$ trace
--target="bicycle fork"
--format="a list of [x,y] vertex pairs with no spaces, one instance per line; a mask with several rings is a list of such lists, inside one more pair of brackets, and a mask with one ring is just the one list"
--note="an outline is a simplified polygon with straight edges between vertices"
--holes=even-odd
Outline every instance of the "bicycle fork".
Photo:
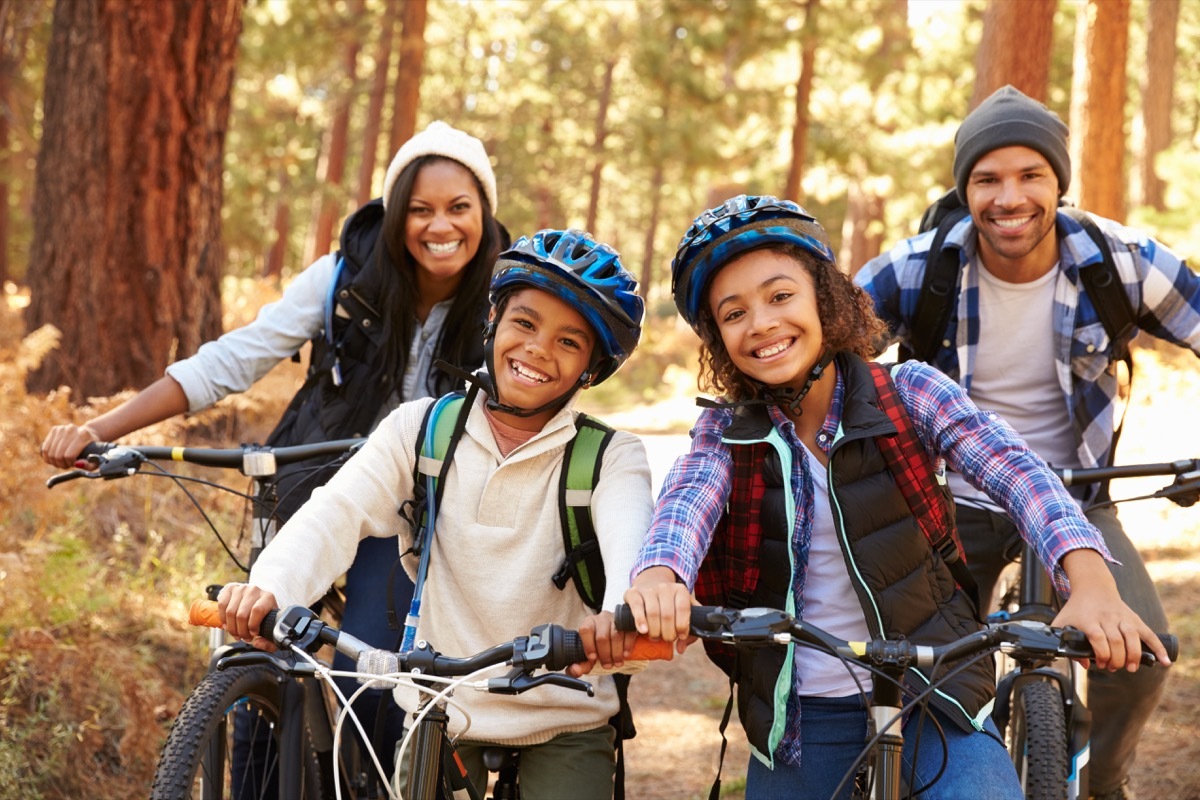
[[868,796],[871,800],[890,800],[903,797],[902,766],[903,738],[901,724],[901,686],[898,682],[875,680],[870,710],[873,729],[876,733],[882,732],[876,746],[876,761],[873,780]]

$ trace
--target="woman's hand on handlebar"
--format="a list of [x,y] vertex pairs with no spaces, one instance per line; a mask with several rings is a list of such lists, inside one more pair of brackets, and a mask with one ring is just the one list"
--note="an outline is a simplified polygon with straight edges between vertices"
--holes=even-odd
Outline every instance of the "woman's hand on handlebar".
[[273,642],[259,634],[259,627],[264,617],[268,612],[278,608],[279,604],[272,593],[253,585],[242,583],[234,583],[224,585],[218,596],[218,611],[224,628],[230,635],[239,640],[248,642],[256,648],[271,652],[277,649]]
[[47,435],[40,448],[40,454],[44,461],[58,468],[71,469],[86,446],[101,439],[87,423],[80,425],[66,424],[53,427]]
[[1162,643],[1149,626],[1121,600],[1114,580],[1102,556],[1093,549],[1072,550],[1061,561],[1071,583],[1071,595],[1051,624],[1056,627],[1075,627],[1086,635],[1095,655],[1094,660],[1098,668],[1114,671],[1124,668],[1132,673],[1138,669],[1142,648],[1148,648],[1163,666],[1169,666],[1171,662]]
[[676,651],[681,653],[697,638],[690,634],[691,608],[695,603],[686,586],[679,582],[674,572],[668,567],[659,566],[650,568],[638,574],[624,595],[624,600],[632,612],[637,632],[650,638],[675,643]]
[[567,673],[574,677],[581,677],[589,673],[598,664],[606,670],[618,668],[624,665],[626,655],[632,648],[637,636],[636,632],[622,632],[617,630],[613,613],[609,611],[604,611],[586,619],[579,627],[578,631],[588,660],[568,667]]

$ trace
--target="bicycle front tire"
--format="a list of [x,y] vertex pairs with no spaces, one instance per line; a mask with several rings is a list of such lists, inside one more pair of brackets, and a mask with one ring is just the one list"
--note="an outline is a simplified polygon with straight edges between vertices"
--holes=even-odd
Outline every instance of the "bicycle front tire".
[[[187,698],[170,732],[159,761],[151,791],[151,800],[237,800],[277,796],[269,790],[278,784],[283,689],[278,671],[266,666],[244,666],[208,674]],[[303,762],[302,797],[308,800],[321,798],[319,768],[306,731],[302,736]],[[235,752],[234,731],[239,727],[254,745],[241,744],[241,752]],[[248,747],[253,747],[253,753],[247,757]]]
[[1068,762],[1066,725],[1062,696],[1056,685],[1041,681],[1031,681],[1021,684],[1015,697],[1012,719],[1009,728],[1009,748],[1027,800],[1067,800]]

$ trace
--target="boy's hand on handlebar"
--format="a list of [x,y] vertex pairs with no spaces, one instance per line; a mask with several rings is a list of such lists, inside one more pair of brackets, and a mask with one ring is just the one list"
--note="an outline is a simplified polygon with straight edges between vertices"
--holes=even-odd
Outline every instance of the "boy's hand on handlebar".
[[242,583],[232,583],[224,586],[218,596],[218,611],[224,628],[230,635],[239,640],[248,642],[256,648],[271,652],[277,649],[273,642],[259,634],[259,627],[265,615],[270,611],[280,606],[272,593],[253,585]]
[[64,469],[71,469],[87,444],[101,440],[87,424],[82,425],[64,424],[52,428],[41,445],[40,452],[42,459],[53,466]]
[[1110,671],[1125,669],[1133,673],[1139,666],[1142,647],[1148,648],[1162,666],[1169,666],[1171,662],[1162,643],[1152,629],[1121,600],[1114,579],[1100,554],[1093,550],[1076,550],[1067,554],[1061,561],[1071,583],[1071,595],[1052,623],[1055,627],[1075,627],[1086,635],[1094,653],[1096,667]]
[[609,611],[604,611],[599,614],[589,617],[579,627],[579,632],[588,660],[568,667],[566,672],[573,677],[581,677],[589,673],[598,664],[606,670],[621,668],[625,662],[625,654],[632,648],[637,636],[636,632],[624,633],[616,629],[613,613]]
[[682,653],[696,638],[690,634],[691,607],[696,604],[686,586],[678,581],[676,575],[670,568],[658,566],[647,569],[635,577],[630,588],[624,593],[624,600],[632,612],[637,632],[650,638],[676,643],[676,651]]

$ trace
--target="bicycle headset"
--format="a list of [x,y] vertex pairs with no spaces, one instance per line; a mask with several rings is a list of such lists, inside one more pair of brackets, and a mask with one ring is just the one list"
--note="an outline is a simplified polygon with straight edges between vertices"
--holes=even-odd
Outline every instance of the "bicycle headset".
[[498,315],[485,327],[485,362],[489,376],[495,376],[494,336],[497,319],[509,294],[524,286],[543,290],[564,301],[583,316],[596,332],[598,340],[591,362],[575,384],[566,393],[536,409],[518,409],[502,404],[492,380],[490,407],[520,416],[529,416],[563,403],[581,387],[598,384],[613,375],[635,349],[639,341],[644,310],[644,301],[637,293],[637,281],[622,266],[618,253],[608,245],[594,241],[590,234],[574,229],[560,231],[547,229],[528,237],[523,236],[509,249],[500,254],[494,269],[490,289],[490,300]]
[[[680,242],[672,262],[672,292],[678,311],[699,335],[702,325],[702,309],[710,283],[720,269],[735,258],[750,251],[774,244],[796,245],[822,263],[835,266],[835,258],[824,229],[816,219],[796,203],[767,195],[757,196],[742,194],[698,215]],[[760,384],[768,401],[787,405],[798,414],[800,401],[831,361],[835,354],[826,352],[818,359],[801,390],[776,398],[780,392]]]

